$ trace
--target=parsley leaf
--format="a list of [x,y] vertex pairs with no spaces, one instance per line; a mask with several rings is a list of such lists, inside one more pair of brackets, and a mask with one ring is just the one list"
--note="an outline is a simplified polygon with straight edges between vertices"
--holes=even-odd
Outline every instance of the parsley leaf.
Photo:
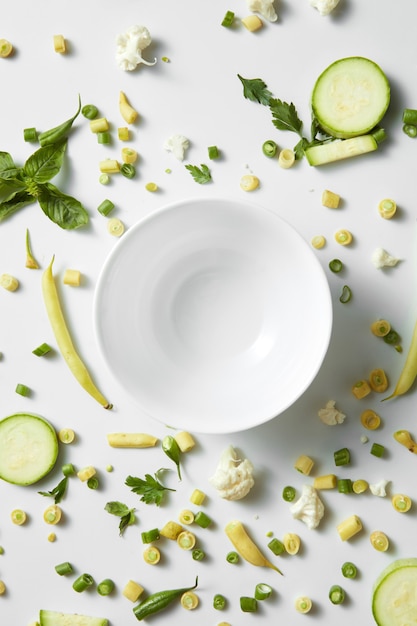
[[191,174],[195,181],[200,184],[205,184],[211,181],[212,179],[210,170],[207,165],[201,164],[200,168],[194,165],[185,165],[185,167]]
[[295,132],[301,136],[302,122],[299,118],[295,107],[293,103],[288,104],[277,98],[272,98],[269,103],[269,106],[272,114],[274,126],[280,130],[287,130]]
[[161,506],[165,491],[175,491],[175,489],[171,489],[164,486],[158,479],[158,473],[162,470],[158,470],[155,475],[145,474],[145,479],[137,477],[129,476],[126,479],[125,484],[130,487],[133,492],[143,497],[139,499],[147,504],[154,504],[157,506]]
[[268,105],[272,97],[272,93],[267,89],[267,86],[263,80],[258,78],[254,79],[247,79],[238,74],[238,77],[243,85],[243,94],[245,98],[250,100],[264,105]]
[[49,497],[53,497],[56,505],[61,501],[65,494],[67,486],[68,480],[68,476],[65,476],[58,484],[58,485],[51,490],[46,492],[42,491],[37,492],[41,495]]
[[109,513],[119,517],[120,518],[119,527],[119,535],[122,536],[126,528],[131,525],[136,521],[135,510],[134,508],[129,509],[128,506],[118,501],[111,501],[106,504],[104,508]]

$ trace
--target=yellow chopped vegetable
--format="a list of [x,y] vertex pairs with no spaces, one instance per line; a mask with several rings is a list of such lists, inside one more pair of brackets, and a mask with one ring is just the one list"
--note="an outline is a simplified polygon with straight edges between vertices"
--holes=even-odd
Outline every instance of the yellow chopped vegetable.
[[100,160],[99,167],[100,171],[103,173],[111,174],[120,172],[120,163],[116,159],[112,159],[108,158],[101,161]]
[[107,229],[108,231],[112,236],[119,237],[123,234],[125,229],[124,225],[120,219],[116,218],[112,218],[108,220]]
[[394,494],[391,501],[395,510],[401,513],[404,513],[409,511],[412,505],[412,502],[410,497],[404,494]]
[[72,443],[75,439],[75,433],[72,429],[68,428],[63,428],[65,429],[61,429],[58,433],[58,437],[62,444],[68,444]]
[[202,505],[204,503],[206,496],[206,494],[202,491],[198,489],[195,489],[192,493],[190,497],[190,501],[194,504],[198,506]]
[[311,243],[311,244],[315,249],[319,249],[323,248],[326,244],[326,238],[322,235],[317,235],[312,238]]
[[121,152],[122,162],[130,164],[135,163],[138,157],[138,155],[137,151],[131,148],[125,147],[124,147]]
[[0,58],[6,58],[10,56],[12,54],[13,50],[13,46],[10,41],[7,40],[3,38],[1,39],[0,40]]
[[338,208],[340,204],[340,195],[331,191],[327,189],[323,191],[322,196],[322,205],[328,208]]
[[388,321],[384,319],[380,319],[373,322],[371,326],[371,331],[375,336],[379,337],[383,337],[387,335],[390,331],[391,329],[391,325]]
[[142,593],[143,593],[144,589],[140,584],[132,580],[129,580],[124,587],[122,592],[123,596],[132,602],[136,602]]
[[289,149],[284,149],[280,151],[278,158],[278,163],[280,167],[284,169],[288,169],[292,167],[294,165],[295,161],[295,154],[293,150]]
[[74,286],[79,286],[81,283],[81,272],[78,270],[70,269],[66,269],[64,273],[63,279],[63,283],[67,285]]
[[58,34],[53,36],[53,44],[55,52],[62,54],[66,52],[66,42],[64,37],[62,34]]
[[156,192],[158,189],[158,185],[154,182],[149,182],[145,185],[145,189],[148,191],[152,192]]
[[382,368],[378,368],[371,371],[369,378],[369,384],[373,391],[380,393],[384,392],[388,387],[388,380],[385,372]]
[[158,438],[152,435],[145,433],[109,433],[107,436],[107,440],[110,446],[116,448],[146,448],[153,447],[158,443]]
[[259,178],[256,176],[249,174],[243,175],[240,181],[240,186],[243,191],[248,192],[252,191],[258,188],[260,183]]
[[62,509],[57,505],[51,505],[45,509],[43,516],[45,522],[49,524],[55,525],[55,524],[59,523],[62,517]]
[[3,595],[4,594],[6,590],[6,586],[4,582],[1,579],[0,581],[0,595]]
[[314,479],[313,485],[315,489],[334,489],[337,485],[337,476],[333,474],[328,474],[326,475],[319,476]]
[[363,427],[369,430],[375,430],[379,427],[381,423],[381,419],[379,415],[372,409],[368,409],[361,413],[361,423]]
[[79,479],[83,482],[87,481],[92,477],[96,475],[96,469],[92,466],[86,466],[77,472],[77,475]]
[[291,555],[295,555],[299,552],[301,545],[301,539],[297,534],[293,533],[286,533],[283,538],[283,542],[286,552]]
[[386,534],[382,531],[376,530],[371,533],[370,538],[371,545],[379,552],[384,552],[388,550],[390,542]]
[[11,512],[11,519],[14,524],[19,525],[24,525],[27,520],[27,516],[25,512],[20,509],[16,509]]
[[135,122],[138,116],[138,112],[131,106],[124,92],[120,90],[119,99],[119,109],[122,116],[125,121],[129,124],[131,124]]
[[309,475],[314,465],[314,461],[309,457],[305,455],[300,455],[297,459],[294,465],[294,468],[301,473],[305,475]]
[[181,452],[187,452],[191,450],[195,445],[195,441],[193,437],[188,431],[183,431],[176,434],[174,438],[179,446]]
[[243,24],[248,31],[253,32],[257,31],[263,27],[263,22],[259,16],[253,14],[248,16],[241,19],[242,24]]
[[191,510],[185,509],[180,512],[180,513],[178,517],[180,523],[188,525],[193,523],[195,517],[194,513]]
[[337,530],[340,538],[342,541],[346,541],[350,539],[362,529],[362,523],[360,519],[357,515],[351,515],[337,526]]
[[351,232],[345,229],[341,229],[336,232],[334,236],[337,243],[344,246],[349,245],[351,244],[353,240],[353,236]]
[[9,291],[13,292],[17,290],[19,286],[19,283],[18,279],[11,275],[10,274],[4,273],[4,274],[0,275],[0,286]]
[[301,596],[296,599],[295,603],[295,607],[298,612],[304,614],[308,613],[311,610],[312,606],[312,602],[310,598],[306,596]]
[[378,210],[380,215],[385,219],[391,219],[395,215],[397,208],[396,202],[393,200],[388,198],[384,198],[386,199],[381,200],[378,206]]
[[367,380],[359,380],[354,384],[352,388],[352,392],[357,399],[361,399],[367,396],[371,392],[371,388]]
[[191,591],[188,591],[181,595],[180,602],[182,607],[188,610],[193,610],[197,607],[199,603],[199,600],[198,595]]
[[103,117],[99,118],[91,119],[89,123],[91,132],[95,133],[95,134],[108,131],[110,127],[107,118]]
[[56,533],[52,532],[53,533],[49,533],[47,537],[48,542],[52,543],[55,542],[56,538]]
[[179,546],[180,547],[185,550],[190,550],[195,547],[196,542],[196,538],[194,534],[188,531],[184,530],[180,532],[176,540]]
[[174,521],[168,521],[160,530],[160,535],[168,539],[176,540],[180,534],[184,529],[180,524]]
[[119,140],[124,141],[128,141],[130,137],[130,132],[128,128],[126,127],[119,127],[118,130],[118,136]]
[[362,479],[357,479],[359,480],[355,480],[352,484],[352,488],[354,493],[359,494],[363,493],[368,490],[369,484],[367,481]]
[[143,553],[143,557],[146,563],[153,565],[159,563],[161,556],[159,549],[156,546],[150,545],[145,548],[145,549]]

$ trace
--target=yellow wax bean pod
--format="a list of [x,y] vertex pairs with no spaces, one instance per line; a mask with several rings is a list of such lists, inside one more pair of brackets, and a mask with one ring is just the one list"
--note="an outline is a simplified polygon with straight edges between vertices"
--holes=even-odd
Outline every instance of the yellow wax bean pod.
[[72,373],[77,380],[84,389],[89,394],[106,409],[111,409],[112,406],[95,385],[84,363],[76,351],[63,314],[58,294],[52,269],[54,260],[54,256],[42,276],[42,291],[48,317],[60,351]]
[[109,445],[116,448],[144,448],[153,447],[158,443],[158,438],[152,435],[145,433],[108,433],[107,438]]
[[225,530],[226,534],[241,557],[253,565],[264,567],[268,567],[282,574],[282,572],[264,556],[258,547],[250,537],[241,521],[233,520],[226,525]]
[[124,92],[120,90],[119,99],[119,109],[121,114],[123,118],[128,124],[132,124],[136,120],[138,116],[138,112],[131,106]]

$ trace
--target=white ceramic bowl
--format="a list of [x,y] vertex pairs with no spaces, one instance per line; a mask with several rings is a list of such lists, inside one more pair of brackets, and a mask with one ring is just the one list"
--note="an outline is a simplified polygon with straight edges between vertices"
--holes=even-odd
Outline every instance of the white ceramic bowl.
[[327,351],[332,328],[332,309],[329,287],[323,270],[311,248],[293,228],[270,210],[242,201],[211,198],[180,201],[154,212],[129,229],[116,244],[105,263],[99,278],[94,301],[94,324],[101,354],[120,386],[134,398],[147,414],[171,426],[201,433],[226,433],[248,429],[279,415],[304,393],[317,374]]

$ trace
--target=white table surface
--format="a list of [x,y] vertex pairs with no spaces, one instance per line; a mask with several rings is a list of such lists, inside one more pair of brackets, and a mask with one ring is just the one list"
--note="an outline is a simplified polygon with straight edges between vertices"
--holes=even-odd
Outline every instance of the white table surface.
[[[393,440],[393,431],[405,427],[417,436],[415,391],[382,406],[376,393],[359,402],[351,393],[351,384],[377,366],[386,369],[392,387],[400,372],[416,318],[416,142],[402,133],[402,108],[417,107],[416,5],[414,1],[342,0],[334,14],[323,18],[306,0],[275,2],[280,19],[251,34],[238,21],[250,13],[244,0],[200,2],[194,0],[52,1],[20,0],[3,11],[0,35],[15,44],[15,56],[0,60],[1,92],[0,147],[22,165],[34,147],[24,142],[22,129],[33,126],[43,130],[69,118],[76,109],[77,98],[96,104],[116,129],[119,124],[118,93],[123,89],[140,114],[131,143],[139,152],[138,177],[131,181],[119,176],[106,188],[98,182],[98,161],[119,154],[119,141],[108,148],[98,145],[80,116],[70,137],[65,169],[54,182],[83,202],[91,217],[89,227],[69,233],[51,223],[34,203],[0,225],[0,270],[18,277],[21,287],[14,293],[1,290],[0,365],[1,417],[23,410],[41,414],[59,430],[68,426],[76,432],[76,443],[62,448],[56,470],[40,484],[24,488],[0,483],[0,576],[8,590],[0,599],[0,623],[23,626],[36,621],[40,608],[107,617],[111,626],[135,624],[131,603],[120,593],[129,578],[140,582],[147,592],[191,585],[198,573],[200,607],[189,613],[177,606],[151,618],[154,623],[214,625],[222,621],[236,625],[282,623],[371,624],[371,587],[381,570],[397,558],[417,556],[416,505],[405,516],[395,512],[389,499],[393,493],[404,492],[417,502],[416,457]],[[316,253],[327,273],[334,301],[334,326],[330,347],[321,371],[307,392],[281,416],[253,430],[227,435],[195,435],[197,446],[183,458],[183,479],[180,484],[172,472],[167,479],[176,490],[160,508],[145,505],[123,484],[126,476],[153,472],[167,463],[159,446],[148,450],[114,450],[107,445],[107,432],[147,431],[160,438],[172,431],[143,413],[118,387],[99,355],[93,332],[92,307],[99,271],[116,241],[106,232],[106,220],[95,209],[108,196],[127,228],[159,207],[184,198],[213,196],[252,200],[277,212],[308,240],[322,233],[329,243]],[[389,137],[378,152],[322,168],[311,168],[305,160],[285,171],[262,154],[262,141],[273,137],[281,147],[293,147],[296,136],[275,130],[268,110],[244,99],[237,75],[262,78],[276,97],[294,102],[308,132],[310,93],[316,77],[332,60],[355,55],[370,57],[384,69],[392,86],[392,102],[384,123]],[[77,347],[116,408],[107,413],[78,386],[61,357],[37,360],[30,351],[44,341],[55,345],[40,292],[41,271],[25,269],[25,230],[29,228],[34,254],[44,269],[54,253],[57,282],[67,267],[81,270],[84,280],[80,288],[59,287]],[[200,564],[168,542],[160,543],[164,561],[154,568],[143,563],[140,533],[176,518],[196,486],[207,493],[206,512],[215,520],[212,528],[196,532],[209,557]],[[292,483],[298,491],[316,475],[329,473],[376,482],[389,479],[387,498],[324,492],[325,516],[318,529],[311,530],[294,518],[280,495],[284,486]],[[278,558],[285,576],[241,562],[235,569],[224,561],[230,546],[222,528],[231,518],[241,519],[260,546],[265,547],[269,530],[280,538],[286,531],[299,533],[304,547],[299,555]],[[238,503],[221,500],[208,481],[224,448],[230,443],[254,463],[256,484],[249,496]],[[41,518],[48,503],[37,491],[56,486],[64,462],[97,467],[101,486],[94,492],[74,478],[63,501],[64,521],[53,530]],[[115,36],[136,23],[148,26],[154,42],[143,56],[158,59],[156,66],[125,73],[115,63]],[[178,132],[191,140],[186,163],[207,163],[207,145],[219,145],[223,159],[210,162],[213,182],[198,186],[181,164],[163,149],[164,140]],[[109,576],[116,582],[116,592],[107,599],[92,590],[78,595],[72,588],[72,578],[57,576],[53,566],[68,559],[77,573],[89,572],[97,582]],[[371,335],[368,327],[378,317],[388,318],[401,335],[405,353],[400,354]],[[117,519],[103,511],[109,500],[119,500],[137,509],[137,524],[118,537]],[[240,612],[239,595],[251,595],[257,582],[269,582],[275,591],[254,616]],[[379,411],[383,425],[363,444],[359,415],[365,407]],[[353,541],[341,542],[335,526],[354,513],[361,517],[364,529]],[[346,416],[344,424],[329,428],[318,419],[318,411],[331,398]],[[394,269],[376,270],[370,257],[377,246],[403,259]],[[369,533],[379,528],[392,539],[388,553],[378,553],[370,546]],[[381,219],[376,208],[383,197],[394,197],[400,209],[391,221]],[[335,473],[333,451],[346,445],[352,451],[352,465]],[[316,462],[310,477],[300,476],[292,467],[299,454],[309,454]],[[250,196],[239,188],[240,177],[250,170],[261,179],[261,187]],[[332,606],[326,596],[331,584],[343,584],[348,598],[343,606]],[[333,211],[321,206],[321,194],[326,187],[341,195],[342,207]],[[295,612],[294,599],[299,595],[311,596],[315,609],[306,617]],[[343,249],[332,238],[338,228],[351,229],[355,244]],[[361,575],[355,580],[343,580],[339,568],[346,559],[356,563]],[[60,32],[66,37],[70,49],[64,56],[53,52],[52,37]],[[28,513],[28,523],[20,528],[10,522],[10,511],[20,507]],[[211,598],[219,591],[230,600],[223,614],[212,609]],[[219,25],[227,9],[236,12],[238,27],[228,30]],[[336,256],[346,264],[343,276],[330,274],[327,263]],[[353,291],[351,303],[339,303],[340,287],[347,282]],[[386,446],[382,460],[369,454],[372,441]],[[15,394],[16,383],[24,383],[33,390],[28,399]],[[154,180],[160,191],[150,194],[144,186]],[[54,544],[46,540],[51,529],[58,536]]]

